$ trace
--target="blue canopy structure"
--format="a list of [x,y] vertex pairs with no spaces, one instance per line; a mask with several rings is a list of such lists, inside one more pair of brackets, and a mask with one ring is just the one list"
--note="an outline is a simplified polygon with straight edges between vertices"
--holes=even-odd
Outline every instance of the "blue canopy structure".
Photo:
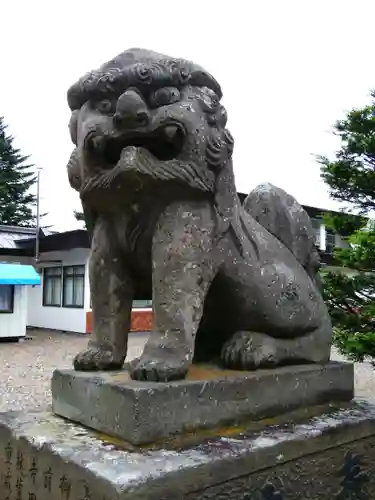
[[0,263],[0,285],[40,285],[41,279],[39,275],[35,270],[33,266],[29,265],[10,264],[6,263]]

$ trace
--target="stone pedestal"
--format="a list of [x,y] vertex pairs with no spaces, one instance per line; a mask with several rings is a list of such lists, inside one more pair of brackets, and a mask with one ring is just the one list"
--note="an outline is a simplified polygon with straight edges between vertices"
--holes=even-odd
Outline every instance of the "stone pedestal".
[[0,413],[0,500],[7,500],[211,500],[223,499],[234,500],[284,500],[311,499],[328,500],[352,498],[372,499],[375,491],[375,406],[365,402],[356,402],[349,404],[290,415],[278,420],[249,424],[243,429],[223,428],[214,435],[197,434],[170,441],[158,446],[133,448],[121,440],[114,440],[50,414],[34,413]]
[[111,435],[137,445],[153,442],[195,429],[237,424],[250,419],[259,419],[276,416],[292,410],[335,401],[350,401],[353,396],[353,364],[332,362],[325,365],[308,365],[287,367],[271,370],[261,370],[253,372],[241,372],[225,371],[213,367],[193,366],[186,380],[168,383],[135,382],[130,379],[127,371],[93,373],[55,370],[52,382],[53,411],[57,414],[103,433]]

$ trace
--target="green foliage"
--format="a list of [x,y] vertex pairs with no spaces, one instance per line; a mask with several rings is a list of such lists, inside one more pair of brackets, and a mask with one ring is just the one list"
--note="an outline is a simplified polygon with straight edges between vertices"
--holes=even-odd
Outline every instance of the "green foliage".
[[83,211],[80,211],[74,210],[74,215],[77,221],[78,221],[82,223],[85,229],[88,229],[87,221],[87,217]]
[[375,365],[375,335],[374,331],[364,332],[357,332],[352,329],[346,329],[334,328],[334,343],[341,353],[351,360],[357,362],[362,362],[367,360],[371,362],[374,367]]
[[35,184],[36,180],[35,173],[31,170],[33,166],[26,163],[29,157],[21,154],[19,149],[16,149],[13,145],[13,137],[6,135],[6,126],[1,116],[0,118],[0,224],[7,225],[12,225],[29,226],[35,224],[35,218],[33,214],[33,208],[36,203],[36,196],[30,193],[30,188]]
[[375,92],[371,92],[371,104],[362,109],[354,109],[347,114],[346,118],[337,122],[333,131],[341,138],[341,148],[336,154],[335,160],[331,161],[324,157],[318,157],[321,167],[322,177],[329,186],[330,194],[333,199],[342,201],[359,211],[360,216],[341,214],[329,215],[325,217],[326,224],[342,235],[348,244],[348,248],[335,250],[335,260],[342,272],[323,272],[324,294],[334,325],[334,341],[339,350],[351,359],[361,361],[368,358],[375,364],[375,223],[367,218],[375,207]]
[[74,215],[77,221],[81,222],[85,222],[84,213],[79,211],[74,210]]
[[335,251],[337,261],[346,266],[346,272],[322,272],[324,287],[324,295],[334,326],[334,342],[342,354],[346,355],[351,359],[362,362],[365,356],[372,358],[375,365],[375,281],[373,271],[356,270],[362,265],[360,260],[356,261],[356,253],[366,252],[366,245],[359,245],[357,249],[351,250],[339,250]]
[[374,196],[375,190],[375,90],[371,94],[371,104],[361,109],[354,109],[348,113],[345,119],[337,121],[334,128],[334,133],[341,138],[341,148],[336,154],[335,160],[331,161],[323,156],[318,156],[318,160],[321,164],[323,178],[330,188],[330,193],[333,199],[350,203],[364,214],[375,208],[375,200]]
[[326,302],[330,310],[331,316],[335,325],[346,329],[352,328],[356,331],[371,331],[375,326],[375,283],[372,273],[360,272],[353,274],[347,274],[343,272],[327,272],[322,274],[324,285],[324,294]]
[[356,231],[363,228],[367,223],[367,218],[358,215],[354,215],[345,213],[326,213],[323,217],[323,221],[327,227],[332,229],[343,237],[346,238]]

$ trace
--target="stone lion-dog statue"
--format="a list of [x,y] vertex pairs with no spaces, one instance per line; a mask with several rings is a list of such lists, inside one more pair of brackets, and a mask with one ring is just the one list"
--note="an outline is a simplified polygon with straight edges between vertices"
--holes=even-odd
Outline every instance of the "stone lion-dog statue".
[[315,246],[315,233],[308,215],[294,198],[270,184],[260,185],[241,203],[235,187],[232,159],[234,140],[226,128],[227,114],[220,102],[222,94],[219,84],[210,74],[194,63],[142,49],[130,49],[83,77],[68,90],[68,101],[71,111],[70,132],[75,148],[68,164],[68,174],[71,186],[79,192],[92,247],[89,272],[92,301],[93,329],[87,349],[77,355],[73,363],[76,371],[121,370],[126,359],[133,298],[152,297],[154,327],[142,355],[129,363],[130,376],[135,380],[164,382],[184,378],[193,362],[212,363],[217,362],[227,369],[246,370],[275,367],[286,364],[325,363],[329,361],[332,331],[330,319],[322,297],[318,276],[319,256]]

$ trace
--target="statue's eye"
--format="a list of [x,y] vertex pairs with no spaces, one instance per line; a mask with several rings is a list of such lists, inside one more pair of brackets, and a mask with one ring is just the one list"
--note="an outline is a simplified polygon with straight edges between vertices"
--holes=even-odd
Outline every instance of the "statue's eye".
[[115,110],[114,111],[115,105],[115,103],[109,99],[105,99],[96,103],[96,108],[100,113],[107,114],[113,113]]
[[179,90],[175,87],[163,87],[151,93],[149,97],[149,102],[151,107],[159,107],[172,104],[180,100],[180,94]]

